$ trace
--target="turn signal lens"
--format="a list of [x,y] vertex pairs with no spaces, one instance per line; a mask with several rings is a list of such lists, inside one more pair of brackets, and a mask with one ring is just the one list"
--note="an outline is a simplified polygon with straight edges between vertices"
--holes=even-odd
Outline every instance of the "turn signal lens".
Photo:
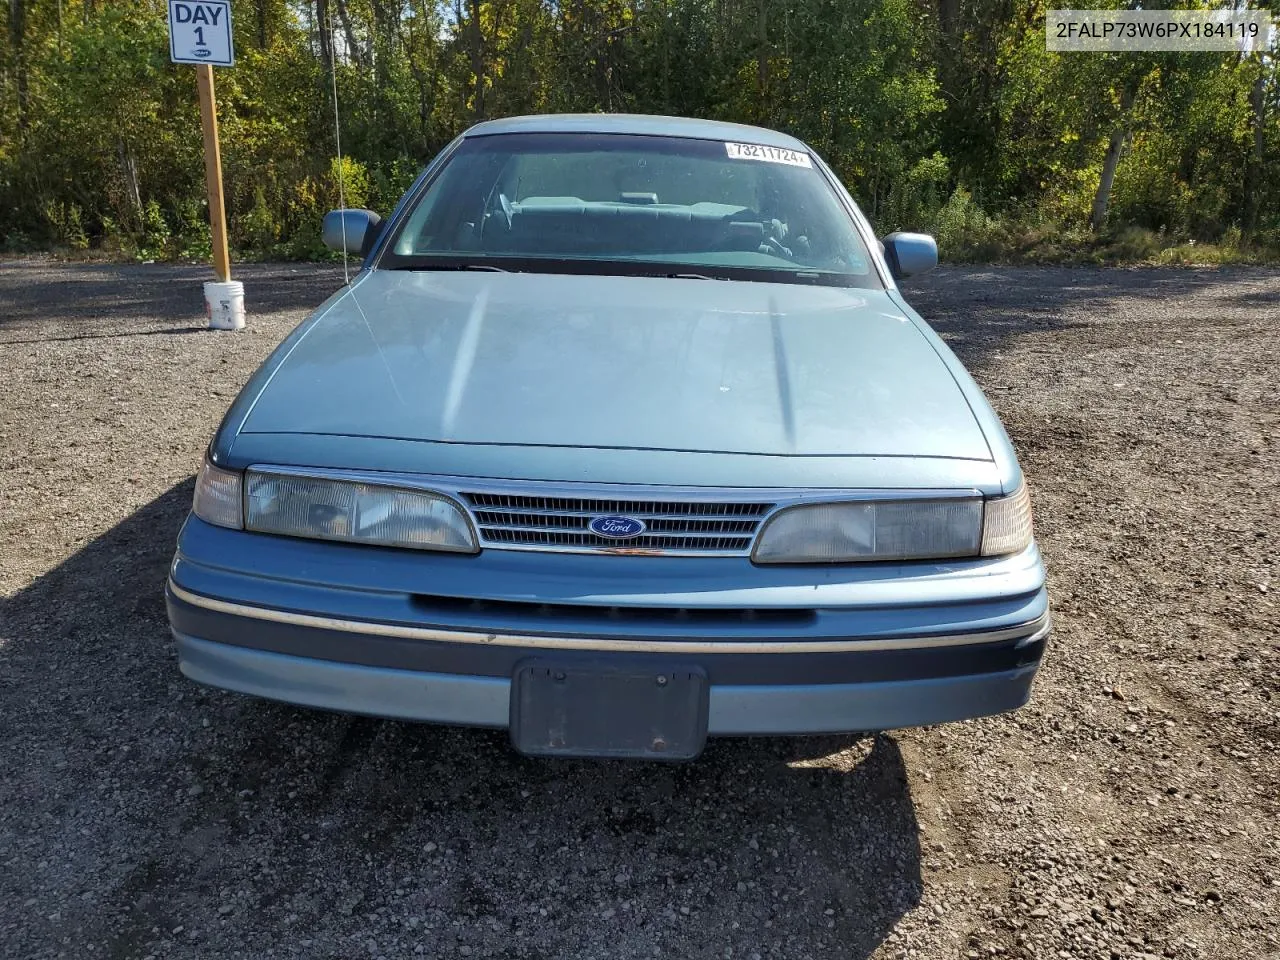
[[193,501],[193,511],[196,516],[208,523],[234,529],[241,529],[243,525],[242,490],[242,474],[218,468],[205,459],[198,474]]
[[1019,553],[1032,543],[1032,515],[1029,494],[1024,481],[1012,495],[986,500],[981,553],[985,556],[995,556]]

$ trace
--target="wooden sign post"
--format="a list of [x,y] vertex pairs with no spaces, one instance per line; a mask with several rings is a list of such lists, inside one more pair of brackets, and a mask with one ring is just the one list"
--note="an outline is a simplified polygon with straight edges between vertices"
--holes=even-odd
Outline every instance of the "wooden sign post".
[[196,68],[202,124],[214,272],[221,283],[231,280],[228,246],[215,96],[212,66],[207,63],[201,63]]

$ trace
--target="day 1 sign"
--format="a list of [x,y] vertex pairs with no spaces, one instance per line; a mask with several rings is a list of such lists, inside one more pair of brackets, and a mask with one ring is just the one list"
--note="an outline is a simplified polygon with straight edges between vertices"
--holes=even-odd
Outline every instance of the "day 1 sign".
[[230,66],[234,63],[231,27],[230,0],[169,0],[168,7],[171,60],[176,63],[210,64],[220,66]]

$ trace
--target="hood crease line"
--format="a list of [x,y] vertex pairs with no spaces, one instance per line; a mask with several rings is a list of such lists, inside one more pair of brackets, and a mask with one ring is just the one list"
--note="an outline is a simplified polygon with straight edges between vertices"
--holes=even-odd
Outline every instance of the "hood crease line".
[[770,295],[768,302],[776,379],[784,435],[788,449],[793,453],[797,450],[795,414],[785,346],[781,326],[781,315],[778,310],[776,299]]
[[391,384],[392,388],[402,405],[408,405],[398,386],[394,373],[382,347],[353,288],[349,294],[373,342]]
[[460,408],[462,399],[473,370],[491,287],[485,285],[478,293],[469,312],[465,328],[459,342],[441,418],[443,438],[449,439],[453,438],[457,415]]

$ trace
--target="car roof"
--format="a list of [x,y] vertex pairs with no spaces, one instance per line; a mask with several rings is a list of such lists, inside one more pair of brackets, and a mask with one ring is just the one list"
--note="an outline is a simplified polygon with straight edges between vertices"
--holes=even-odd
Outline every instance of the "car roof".
[[557,114],[518,116],[481,122],[464,133],[467,138],[512,133],[556,133],[623,134],[680,137],[725,141],[742,141],[769,146],[807,151],[805,144],[791,136],[764,128],[727,122],[688,118],[632,114],[600,114]]

